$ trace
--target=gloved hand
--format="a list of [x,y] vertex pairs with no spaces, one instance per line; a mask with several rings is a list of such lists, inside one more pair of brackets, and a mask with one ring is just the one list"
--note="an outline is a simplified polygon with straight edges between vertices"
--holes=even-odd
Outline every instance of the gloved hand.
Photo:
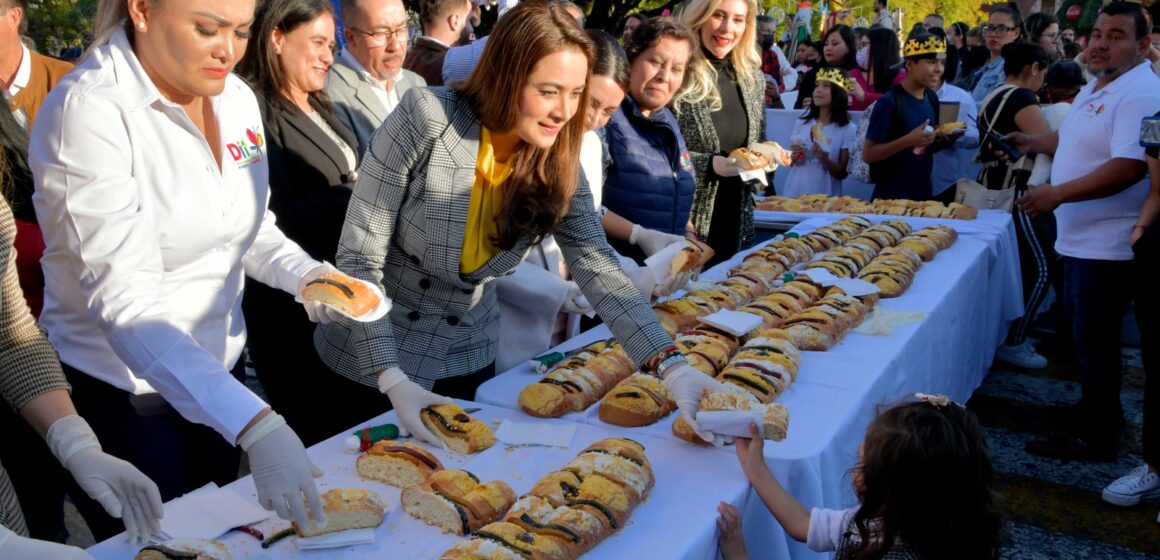
[[719,435],[703,430],[696,421],[696,415],[699,411],[701,399],[706,391],[711,392],[724,390],[721,382],[687,364],[680,364],[671,367],[666,373],[663,383],[668,390],[673,396],[681,416],[696,433],[700,437],[716,446],[720,446],[732,441],[731,437]]
[[311,517],[318,526],[326,525],[327,520],[317,488],[312,478],[323,476],[323,471],[313,464],[307,456],[303,443],[281,416],[275,413],[270,413],[245,432],[239,440],[239,444],[247,454],[260,505],[268,510],[272,510],[281,518],[293,521],[303,528],[311,527]]
[[11,559],[79,560],[93,560],[92,556],[80,548],[46,541],[32,539],[18,535],[0,524],[0,558]]
[[694,274],[693,270],[680,272],[665,279],[656,285],[653,294],[657,297],[666,297],[685,287]]
[[593,308],[578,286],[575,281],[569,281],[569,290],[564,300],[562,308],[566,313],[587,314],[592,312]]
[[622,258],[621,265],[626,275],[635,287],[645,299],[651,301],[654,297],[657,284],[653,274],[650,268],[646,266],[640,266],[630,259]]
[[683,241],[683,237],[654,230],[643,228],[638,224],[634,224],[629,239],[630,243],[639,247],[647,256],[651,256],[673,243]]
[[59,419],[51,425],[46,435],[46,442],[58,460],[70,473],[85,492],[100,504],[110,516],[123,519],[131,545],[136,546],[138,541],[145,542],[151,537],[161,533],[160,520],[164,513],[161,497],[157,485],[137,468],[127,462],[103,452],[97,439],[88,423],[78,415],[69,415]]
[[438,404],[453,404],[450,398],[432,393],[411,380],[399,368],[390,368],[381,374],[378,381],[380,391],[388,395],[396,413],[399,431],[402,436],[413,436],[428,443],[439,446],[445,446],[441,439],[424,426],[420,417],[420,411],[426,407]]
[[[327,324],[337,321],[343,316],[336,311],[317,301],[304,301],[303,305],[308,316],[311,322]],[[337,268],[327,262],[323,262],[321,265],[317,266],[312,269],[300,279],[298,286],[298,294],[301,295],[308,283],[318,279],[321,275],[329,273],[342,273]]]

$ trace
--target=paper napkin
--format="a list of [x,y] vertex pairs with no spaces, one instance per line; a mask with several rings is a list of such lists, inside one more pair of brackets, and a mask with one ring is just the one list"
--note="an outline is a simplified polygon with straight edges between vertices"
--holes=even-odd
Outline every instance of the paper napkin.
[[245,500],[231,490],[217,487],[213,482],[164,505],[164,516],[161,522],[162,530],[175,539],[216,539],[235,527],[257,523],[270,518],[272,513],[251,502]]
[[564,447],[569,447],[576,429],[575,424],[567,423],[556,424],[550,423],[526,423],[504,419],[494,434],[498,440],[509,445],[538,445]]

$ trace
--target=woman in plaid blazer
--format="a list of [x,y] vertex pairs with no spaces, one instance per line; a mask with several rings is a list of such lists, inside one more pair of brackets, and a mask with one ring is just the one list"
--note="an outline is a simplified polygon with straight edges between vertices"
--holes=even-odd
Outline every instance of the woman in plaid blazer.
[[[477,386],[492,375],[500,324],[494,280],[513,271],[540,237],[553,234],[581,290],[636,363],[664,378],[691,421],[703,389],[720,385],[687,365],[649,306],[622,271],[603,234],[588,187],[580,177],[578,157],[584,118],[571,118],[587,105],[586,80],[593,56],[592,43],[567,12],[553,4],[530,0],[517,5],[496,26],[476,71],[460,89],[416,89],[409,92],[377,132],[360,169],[338,249],[336,265],[348,274],[380,285],[395,304],[386,318],[364,324],[342,319],[319,327],[314,341],[323,360],[338,373],[386,392],[397,412],[401,428],[431,442],[438,442],[420,423],[417,412],[426,405],[447,400],[429,391],[471,399]],[[464,272],[465,240],[477,241],[478,231],[466,231],[476,188],[502,188],[503,205],[494,214],[493,255],[476,269]],[[497,184],[481,184],[479,153],[482,137],[513,138],[509,177]]]

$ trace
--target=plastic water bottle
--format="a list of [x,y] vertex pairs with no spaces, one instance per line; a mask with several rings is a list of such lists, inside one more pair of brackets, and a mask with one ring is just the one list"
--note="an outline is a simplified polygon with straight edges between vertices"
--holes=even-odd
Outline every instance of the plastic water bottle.
[[792,166],[796,167],[804,165],[806,157],[804,149],[804,142],[800,132],[795,130],[791,136],[791,148],[793,151],[793,157]]

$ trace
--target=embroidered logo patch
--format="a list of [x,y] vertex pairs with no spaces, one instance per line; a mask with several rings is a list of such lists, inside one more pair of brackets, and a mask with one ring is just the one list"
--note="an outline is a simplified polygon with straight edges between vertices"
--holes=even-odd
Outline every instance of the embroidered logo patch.
[[1093,103],[1089,103],[1086,110],[1084,115],[1089,118],[1093,118],[1105,112],[1106,108],[1104,104],[1100,104],[1098,107]]
[[243,169],[262,160],[262,147],[264,144],[264,138],[257,132],[255,128],[250,128],[246,130],[246,138],[227,144],[227,148],[233,160],[237,165],[239,169]]
[[686,150],[682,150],[680,157],[680,165],[685,171],[692,172],[693,168],[691,161],[691,159]]

